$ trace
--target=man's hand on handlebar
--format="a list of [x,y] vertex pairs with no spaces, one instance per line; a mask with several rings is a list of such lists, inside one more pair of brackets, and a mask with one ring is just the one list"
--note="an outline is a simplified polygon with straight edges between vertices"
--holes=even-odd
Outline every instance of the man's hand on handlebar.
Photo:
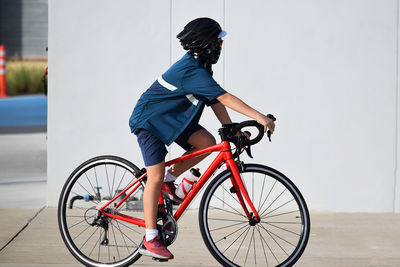
[[238,131],[240,132],[236,133],[235,137],[239,137],[244,136],[249,140],[250,139],[250,135],[251,135],[249,132],[245,131],[246,132]]
[[273,115],[272,117],[268,115],[266,116],[262,114],[260,114],[256,119],[256,121],[260,124],[264,126],[264,134],[268,129],[271,131],[271,135],[274,132],[275,126]]
[[[248,121],[244,121],[240,123],[226,124],[222,126],[225,126],[219,130],[223,137],[226,133],[226,139],[222,137],[223,140],[229,141],[235,144],[237,149],[235,152],[234,157],[238,157],[243,151],[246,151],[250,158],[253,158],[251,153],[250,146],[258,143],[263,137],[267,126],[267,135],[270,142],[271,140],[271,134],[275,126],[274,122],[276,119],[273,115],[269,114],[264,118],[260,116],[260,118],[267,124],[265,126],[257,121],[253,120]],[[246,127],[257,127],[258,133],[256,137],[250,140],[251,133],[247,131],[243,131],[241,130]]]

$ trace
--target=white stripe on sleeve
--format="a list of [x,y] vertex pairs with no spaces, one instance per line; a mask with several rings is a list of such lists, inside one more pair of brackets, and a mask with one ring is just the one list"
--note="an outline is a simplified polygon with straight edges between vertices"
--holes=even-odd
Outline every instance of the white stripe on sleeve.
[[192,104],[196,106],[197,105],[199,101],[191,94],[187,94],[186,96],[191,103],[192,101]]
[[162,86],[170,90],[175,90],[178,88],[174,86],[175,85],[170,84],[163,79],[161,75],[157,80]]

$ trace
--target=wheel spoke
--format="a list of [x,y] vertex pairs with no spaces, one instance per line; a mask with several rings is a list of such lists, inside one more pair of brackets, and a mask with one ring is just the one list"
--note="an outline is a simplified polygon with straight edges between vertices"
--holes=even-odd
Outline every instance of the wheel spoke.
[[96,229],[89,237],[82,245],[79,249],[81,250],[91,238],[97,231],[98,229],[97,227]]
[[107,244],[108,257],[108,261],[111,262],[110,248],[109,244],[108,246]]
[[139,232],[132,228],[126,225],[125,222],[121,221],[119,221],[119,224],[135,232],[136,233],[141,234],[141,232]]
[[123,232],[122,232],[118,222],[118,220],[116,220],[117,226],[118,229],[125,244],[128,254],[129,254],[129,251],[128,246],[125,239]]
[[[97,242],[99,243],[98,256],[98,261],[100,261],[100,257],[101,253],[100,255],[101,246],[101,242]],[[102,229],[100,229],[100,239],[101,241],[102,233]]]
[[295,211],[286,212],[274,215],[269,216],[265,216],[261,217],[263,219],[275,217],[289,214],[297,212],[299,212],[299,210],[293,210]]
[[107,181],[109,192],[110,198],[112,196],[110,184],[109,179],[107,168],[107,164],[104,164],[106,175]]
[[111,199],[115,197],[116,193],[117,192],[115,192],[114,191],[114,185],[115,181],[116,169],[117,166],[115,165],[114,171],[113,180],[111,188],[111,191],[112,193],[113,191],[114,193],[111,195],[110,194],[111,198]]
[[214,231],[228,228],[242,224],[247,223],[249,222],[240,222],[242,223],[238,223],[227,226],[221,227],[215,229],[209,230],[210,232]]
[[121,259],[119,251],[118,245],[115,234],[114,230],[114,226],[111,224],[110,223],[112,231],[114,239],[114,240],[116,247],[117,252],[119,259],[120,261]]
[[267,256],[265,250],[263,239],[263,238],[258,228],[259,227],[256,227],[258,234],[259,232],[260,237],[260,241],[263,249],[265,260],[267,264],[267,267],[269,267]]
[[127,171],[126,169],[117,187],[116,192],[118,192],[121,184],[125,177]]
[[84,222],[86,222],[86,218],[84,218],[84,219],[80,221],[77,223],[73,224],[73,225],[68,227],[68,229],[70,229]]
[[[138,247],[140,246],[127,235],[119,229],[119,230],[121,234],[122,235],[124,236],[129,240],[137,247]],[[121,223],[120,221],[119,224],[120,224],[124,226],[126,226]],[[140,234],[142,233],[136,232]],[[116,222],[118,223],[118,221]]]
[[88,182],[89,182],[90,185],[93,190],[94,194],[93,196],[96,196],[96,193],[94,188],[91,182],[90,181],[89,177],[88,177],[86,172],[84,173],[86,177]]
[[230,234],[226,235],[220,239],[216,241],[215,240],[215,244],[223,240],[224,240],[228,239],[226,238],[234,234],[235,233],[236,233],[246,227],[248,227],[248,225],[245,225],[243,226],[238,229],[231,232]]
[[227,203],[226,203],[221,199],[217,196],[214,195],[215,198],[219,199],[222,203],[227,205],[228,206],[238,214],[244,217],[246,217],[230,205]]
[[224,253],[238,240],[244,233],[250,229],[250,226],[245,225],[247,226],[247,228],[243,230],[243,231],[230,245],[225,249],[223,253]]
[[259,205],[257,211],[260,211],[261,201],[263,194],[265,182],[266,175],[264,175],[263,183],[262,188],[261,195],[260,193]]
[[99,187],[98,179],[96,169],[96,167],[92,168],[94,169],[94,172],[96,180],[97,190],[100,190]]
[[228,211],[221,208],[215,207],[210,205],[209,207],[213,209],[221,210],[222,211],[232,214],[237,215],[241,215],[239,216],[246,218],[247,220],[247,217],[246,217],[242,214],[235,212]]
[[272,213],[273,212],[278,209],[288,204],[294,200],[295,199],[292,199],[290,200],[276,208],[272,210],[266,214],[265,215],[265,216]]
[[254,237],[254,226],[253,228],[253,232],[251,236],[249,245],[247,251],[245,259],[244,266],[246,265],[249,252],[251,247],[252,241]]
[[254,173],[252,173],[252,203],[254,203]]
[[262,209],[270,194],[274,188],[277,182],[277,180],[275,180],[275,181],[269,192],[266,197],[261,206],[259,209],[260,211]]
[[257,231],[259,232],[260,236],[267,246],[269,250],[279,265],[279,261],[275,254],[272,250],[270,246],[269,246],[267,242],[262,235],[259,229],[259,227],[257,227]]
[[97,243],[96,241],[93,247],[88,256],[90,257],[97,245],[98,244],[100,244],[101,238],[101,234],[102,228],[100,228],[100,236]]
[[280,198],[280,197],[287,189],[286,187],[274,200],[260,215],[261,216],[275,203],[278,198]]
[[301,236],[301,234],[296,233],[292,231],[285,229],[281,227],[279,227],[267,222],[260,222],[266,224],[267,224],[274,227],[279,229],[293,234],[299,236]]
[[273,222],[268,222],[271,224],[303,224],[300,222],[291,222],[279,221],[275,221]]
[[233,261],[236,257],[242,245],[245,240],[250,229],[250,226],[247,230],[247,231],[244,238],[243,239],[237,250],[235,255],[233,259]]
[[247,222],[245,221],[236,220],[226,219],[212,218],[207,218],[210,220],[224,221],[237,222]]
[[261,228],[267,232],[270,236],[276,243],[287,255],[288,257],[289,255],[276,240],[276,239],[272,237],[274,236],[287,243],[294,247],[296,247],[296,245],[295,245],[283,238],[279,236],[271,231],[267,229],[262,225],[260,225]]
[[80,182],[76,182],[82,187],[83,190],[84,188],[84,192],[85,190],[90,197],[90,194],[88,190],[83,186],[82,185]]
[[78,235],[71,239],[74,240],[77,238],[88,229],[93,226],[89,225],[87,227],[81,231]]
[[255,243],[256,243],[254,235],[255,227],[253,227],[253,240],[254,242],[253,243],[254,247],[253,245],[254,255],[254,262],[257,267],[256,254],[256,248]]

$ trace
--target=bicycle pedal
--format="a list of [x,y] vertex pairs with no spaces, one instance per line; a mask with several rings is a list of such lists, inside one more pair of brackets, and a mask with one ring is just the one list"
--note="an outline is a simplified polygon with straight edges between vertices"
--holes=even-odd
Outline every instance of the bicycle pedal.
[[159,262],[168,262],[168,259],[161,259],[153,257],[152,256],[152,260]]

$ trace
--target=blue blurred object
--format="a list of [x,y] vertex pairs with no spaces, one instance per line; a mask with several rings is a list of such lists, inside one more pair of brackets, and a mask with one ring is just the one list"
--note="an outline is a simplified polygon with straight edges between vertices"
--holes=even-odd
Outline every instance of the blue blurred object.
[[90,195],[89,194],[85,194],[84,196],[84,200],[87,202],[90,201]]
[[36,132],[42,132],[47,130],[47,97],[40,95],[31,95],[29,96],[19,96],[0,99],[0,133]]

